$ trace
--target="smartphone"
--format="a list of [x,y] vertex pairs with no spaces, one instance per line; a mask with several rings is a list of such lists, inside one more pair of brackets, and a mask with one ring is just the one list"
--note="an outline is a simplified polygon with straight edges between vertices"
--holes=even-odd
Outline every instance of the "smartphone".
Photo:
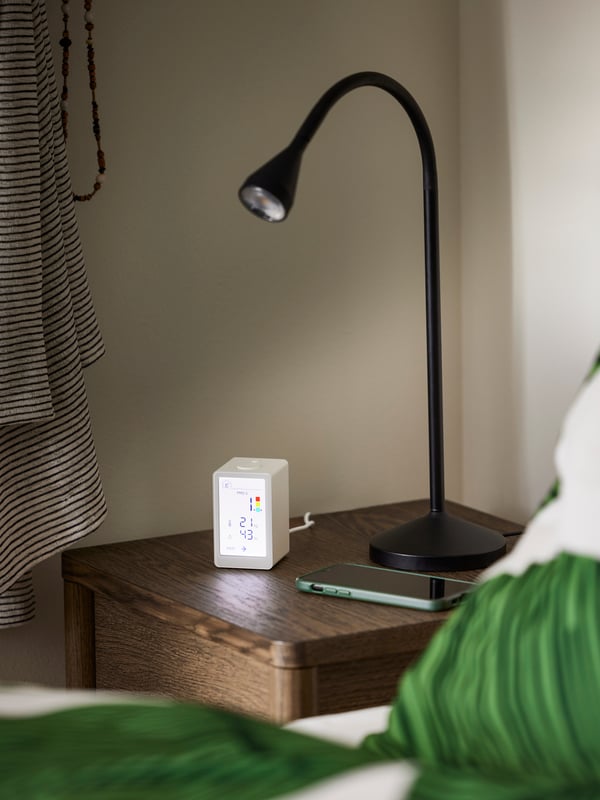
[[457,605],[477,584],[473,582],[446,578],[432,575],[348,563],[332,565],[304,575],[296,579],[296,587],[301,591],[312,593],[430,611],[444,610]]

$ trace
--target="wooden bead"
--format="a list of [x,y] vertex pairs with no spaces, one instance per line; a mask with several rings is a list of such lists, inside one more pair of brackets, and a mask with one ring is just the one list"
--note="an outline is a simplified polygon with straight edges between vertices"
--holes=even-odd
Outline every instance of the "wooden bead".
[[[89,85],[92,95],[92,128],[98,146],[97,153],[98,172],[93,185],[93,191],[84,195],[73,194],[74,200],[79,201],[89,201],[101,187],[104,180],[106,167],[104,155],[100,145],[100,123],[98,111],[98,105],[95,98],[96,82],[95,53],[93,45],[92,33],[94,28],[94,15],[92,11],[92,0],[84,0],[84,27],[87,32],[86,42],[87,50],[87,64],[89,79]],[[72,43],[68,29],[68,22],[71,8],[68,0],[63,1],[61,7],[63,17],[64,29],[60,44],[63,49],[62,67],[63,83],[61,98],[61,117],[64,139],[67,140],[68,132],[68,86],[69,64],[69,49]]]

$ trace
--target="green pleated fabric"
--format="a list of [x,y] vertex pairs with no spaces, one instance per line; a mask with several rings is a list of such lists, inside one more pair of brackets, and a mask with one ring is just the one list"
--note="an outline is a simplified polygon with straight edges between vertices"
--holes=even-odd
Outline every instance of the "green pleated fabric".
[[521,576],[500,575],[479,587],[436,635],[419,661],[401,680],[386,732],[366,738],[363,748],[383,758],[413,758],[422,770],[410,800],[525,800],[531,798],[600,798],[600,564],[591,558],[563,554],[546,564],[532,566]]
[[15,719],[0,719],[0,796],[9,800],[174,800],[266,800],[378,759],[372,753],[344,747],[280,729],[276,726],[216,710],[187,704],[142,705],[116,704],[75,708],[41,716]]

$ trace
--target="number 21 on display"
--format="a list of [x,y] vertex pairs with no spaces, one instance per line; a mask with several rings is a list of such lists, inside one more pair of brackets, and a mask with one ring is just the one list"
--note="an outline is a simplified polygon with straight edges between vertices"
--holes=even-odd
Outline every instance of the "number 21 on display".
[[254,533],[252,529],[255,525],[251,517],[250,519],[249,528],[246,527],[247,523],[247,517],[243,516],[240,519],[240,534],[248,541],[254,540]]

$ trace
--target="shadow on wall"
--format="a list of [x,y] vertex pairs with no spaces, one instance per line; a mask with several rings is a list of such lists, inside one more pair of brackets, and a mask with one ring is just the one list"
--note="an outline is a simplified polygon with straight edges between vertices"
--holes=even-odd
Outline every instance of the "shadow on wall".
[[[64,686],[64,648],[62,644],[63,598],[61,571],[61,555],[55,555],[39,564],[33,570],[34,587],[37,601],[36,615],[33,620],[21,626],[3,630],[1,634],[0,659],[0,681],[25,681],[47,685]],[[23,662],[23,653],[27,654],[26,669]],[[32,640],[36,643],[35,648],[31,647]]]
[[507,48],[503,5],[496,2],[461,4],[460,26],[461,134],[461,190],[463,343],[463,477],[464,503],[519,520],[529,516],[520,501],[521,467],[523,460],[519,445],[517,384],[520,331],[515,327],[513,250],[511,164],[506,68]]

